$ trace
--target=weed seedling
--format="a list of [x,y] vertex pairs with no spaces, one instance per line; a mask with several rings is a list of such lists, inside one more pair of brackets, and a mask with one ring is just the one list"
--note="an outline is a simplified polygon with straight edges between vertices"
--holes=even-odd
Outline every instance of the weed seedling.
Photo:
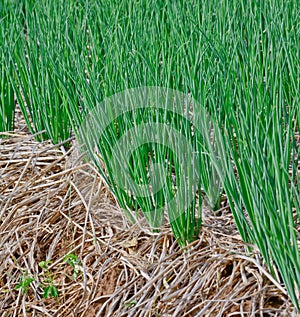
[[41,261],[39,264],[39,266],[43,269],[43,273],[45,277],[44,282],[46,284],[42,284],[41,286],[44,292],[43,293],[43,298],[47,298],[52,297],[57,298],[59,294],[58,291],[57,287],[53,284],[54,276],[50,271],[49,269],[49,265],[53,262],[51,260],[47,260],[45,261]]
[[35,281],[35,279],[27,276],[26,275],[21,277],[19,282],[17,286],[14,289],[16,290],[21,289],[22,293],[25,294],[28,290],[28,288],[33,281]]
[[69,279],[75,280],[77,277],[80,271],[79,272],[78,266],[80,262],[78,258],[75,254],[69,254],[64,257],[64,262],[70,265],[73,269],[73,276]]

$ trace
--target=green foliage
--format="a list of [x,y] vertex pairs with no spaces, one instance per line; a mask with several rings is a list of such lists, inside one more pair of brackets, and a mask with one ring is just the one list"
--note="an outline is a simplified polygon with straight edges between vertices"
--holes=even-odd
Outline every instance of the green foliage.
[[12,74],[12,82],[16,96],[24,117],[29,128],[32,133],[43,132],[36,137],[40,140],[51,139],[55,144],[70,138],[71,128],[65,105],[65,99],[62,93],[58,87],[58,78],[51,68],[51,63],[61,63],[66,65],[67,60],[62,58],[69,53],[67,49],[63,44],[64,32],[62,28],[63,20],[67,20],[67,11],[64,5],[56,8],[57,12],[52,12],[55,8],[49,4],[31,6],[29,2],[25,2],[23,9],[24,32],[20,34],[17,43],[17,49],[13,55],[14,63],[14,70]]
[[[157,210],[175,195],[173,175],[179,180],[183,157],[154,142],[149,142],[134,151],[128,163],[131,180],[141,185],[149,184],[148,166],[154,162],[164,166],[166,181],[164,189],[151,197],[136,197],[116,182],[112,147],[119,142],[126,131],[148,121],[168,123],[180,132],[199,154],[196,166],[187,170],[199,173],[198,193],[199,201],[195,201],[170,225],[181,246],[196,238],[201,222],[202,191],[212,210],[219,208],[223,186],[239,231],[244,240],[258,246],[271,272],[278,271],[294,304],[299,308],[300,274],[297,228],[300,218],[299,144],[300,104],[300,90],[299,1],[216,1],[157,1],[151,0],[91,1],[22,1],[22,18],[13,20],[14,14],[6,14],[0,17],[2,39],[9,25],[19,25],[17,20],[22,22],[23,31],[10,42],[15,44],[12,49],[9,41],[0,42],[0,54],[5,63],[1,66],[0,97],[0,130],[11,129],[12,115],[14,109],[11,82],[26,121],[32,132],[46,131],[41,138],[50,138],[56,143],[69,137],[71,126],[79,138],[78,130],[87,114],[109,97],[123,90],[144,86],[157,86],[175,89],[193,97],[200,106],[194,109],[196,117],[204,108],[214,121],[214,140],[192,129],[188,124],[180,126],[181,118],[165,112],[157,112],[152,110],[129,112],[111,122],[97,144],[98,152],[92,155],[96,165],[130,219],[134,220],[139,210],[143,211],[151,227],[158,227],[162,221],[162,212],[147,212]],[[89,145],[95,145],[90,139],[98,137],[93,129],[83,139]],[[19,12],[16,6],[0,6],[2,12]],[[184,195],[170,215],[184,209]],[[72,266],[76,275],[76,258],[70,257],[65,261]],[[46,294],[56,294],[49,288]],[[90,155],[96,151],[90,146]],[[164,165],[166,157],[169,163]]]
[[57,298],[59,295],[57,287],[52,284],[49,284],[51,285],[45,286],[43,288],[44,293],[43,294],[43,298],[48,299],[46,298],[52,297]]
[[43,290],[43,298],[46,298],[44,299],[51,297],[57,298],[59,295],[58,289],[57,288],[53,283],[55,276],[50,272],[49,267],[52,263],[52,261],[51,260],[47,260],[45,261],[41,261],[39,264],[39,265],[43,270],[44,279],[42,284],[41,285],[41,286]]
[[19,21],[21,12],[19,6],[7,0],[2,0],[0,6],[0,80],[0,132],[8,131],[12,131],[14,127],[14,114],[15,108],[14,91],[10,81],[10,75],[12,71],[13,64],[10,54],[15,50],[15,42],[17,41],[17,37],[20,30],[20,23]]
[[[42,270],[40,277],[41,281],[40,286],[43,290],[43,298],[47,299],[51,297],[56,298],[59,296],[59,292],[57,286],[53,284],[57,273],[52,273],[50,270],[50,266],[53,262],[50,260],[47,260],[39,262],[39,266]],[[72,267],[73,273],[72,278],[67,275],[71,279],[75,280],[80,273],[79,266],[80,268],[80,259],[74,254],[72,253],[65,256],[63,260],[64,262]],[[21,277],[19,282],[14,289],[16,290],[21,289],[22,293],[27,293],[28,289],[32,282],[39,280],[28,276],[28,272]],[[61,266],[64,264],[60,264],[60,268]]]
[[20,282],[18,284],[14,289],[16,290],[21,289],[23,293],[26,293],[28,290],[28,288],[35,279],[27,276],[24,276],[20,278]]
[[51,260],[47,260],[45,261],[41,261],[39,264],[39,265],[42,269],[46,270],[47,273],[49,273],[48,267],[52,262]]
[[64,262],[70,265],[73,269],[73,279],[76,279],[80,272],[78,266],[80,263],[79,259],[78,258],[75,254],[69,254],[64,257]]

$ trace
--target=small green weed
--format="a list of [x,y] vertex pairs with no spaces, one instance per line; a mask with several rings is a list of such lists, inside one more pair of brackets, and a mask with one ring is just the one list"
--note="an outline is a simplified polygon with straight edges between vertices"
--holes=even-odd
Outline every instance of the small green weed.
[[51,260],[47,260],[45,261],[41,261],[39,264],[39,266],[43,269],[44,281],[41,285],[41,286],[43,290],[43,298],[47,298],[52,297],[56,298],[60,295],[59,294],[57,287],[53,284],[53,281],[55,277],[56,276],[52,274],[49,269],[49,265],[53,263],[52,262]]
[[17,290],[21,289],[22,293],[24,293],[25,294],[28,290],[28,288],[35,279],[27,276],[24,276],[20,278],[20,280],[18,284],[14,289]]
[[79,259],[78,258],[75,254],[69,254],[64,257],[64,262],[70,265],[73,269],[73,276],[71,277],[70,278],[74,280],[76,279],[80,272],[78,266],[80,263]]

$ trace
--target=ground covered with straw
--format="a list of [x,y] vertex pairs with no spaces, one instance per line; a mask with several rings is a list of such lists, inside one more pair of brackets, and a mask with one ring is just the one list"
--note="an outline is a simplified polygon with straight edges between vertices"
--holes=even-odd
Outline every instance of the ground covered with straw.
[[[287,296],[284,286],[277,283],[269,274],[257,249],[253,247],[251,253],[239,235],[225,197],[218,213],[205,212],[199,239],[183,249],[179,248],[167,224],[157,233],[150,232],[142,218],[138,224],[130,225],[96,170],[82,160],[74,144],[66,151],[63,145],[54,146],[49,142],[35,142],[33,136],[20,128],[0,141],[0,236],[0,306],[1,316],[198,316],[297,316],[296,312]],[[49,296],[45,299],[42,292],[51,284],[58,292],[57,297]],[[25,291],[15,287],[28,278],[32,280]],[[73,255],[73,266],[65,259],[68,255]],[[42,261],[47,261],[47,269],[40,267]]]

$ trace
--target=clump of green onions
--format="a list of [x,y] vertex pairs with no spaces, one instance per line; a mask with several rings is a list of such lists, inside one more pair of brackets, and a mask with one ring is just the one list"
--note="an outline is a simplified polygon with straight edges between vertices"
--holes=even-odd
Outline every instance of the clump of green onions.
[[[149,214],[148,210],[158,210],[167,200],[175,195],[173,175],[179,179],[181,167],[172,151],[154,142],[148,142],[133,152],[129,161],[130,177],[138,184],[149,184],[149,166],[154,163],[165,165],[166,187],[151,197],[136,197],[125,187],[119,186],[115,179],[115,166],[111,161],[113,148],[130,129],[147,122],[169,123],[189,140],[198,155],[198,162],[187,170],[198,174],[196,199],[177,222],[171,222],[173,231],[180,244],[184,245],[196,237],[201,221],[202,192],[211,208],[216,210],[220,207],[221,195],[225,192],[241,236],[246,241],[257,245],[272,274],[284,283],[295,306],[299,308],[300,271],[299,246],[300,189],[299,170],[300,82],[299,78],[300,60],[299,31],[300,25],[298,1],[281,2],[276,0],[258,1],[176,1],[126,0],[105,2],[92,0],[88,1],[49,1],[49,3],[24,1],[22,22],[24,26],[12,55],[12,63],[6,63],[4,70],[8,74],[24,116],[32,132],[46,131],[43,137],[58,142],[69,137],[71,126],[80,139],[86,143],[87,150],[130,219],[136,218],[136,211],[142,210],[152,227],[159,227],[163,218],[160,212]],[[149,109],[130,112],[113,120],[99,139],[95,130],[82,137],[78,131],[89,114],[112,96],[132,88],[150,86],[173,89],[193,98],[199,104],[194,109],[195,118],[204,108],[214,124],[198,132],[185,121],[173,114]],[[10,99],[4,103],[11,108],[3,108],[3,97],[0,104],[2,123],[6,125],[2,109],[12,114],[11,91],[7,93],[7,74],[1,77],[1,96]],[[177,210],[185,208],[185,199],[183,195]],[[96,152],[93,146],[92,137],[98,140]],[[4,25],[5,18],[0,21]]]
[[16,37],[18,33],[20,26],[18,19],[20,16],[20,10],[13,4],[8,1],[2,1],[0,5],[0,57],[1,61],[0,68],[0,132],[9,131],[13,130],[14,126],[14,114],[15,108],[14,91],[10,80],[12,69],[11,53],[15,48]]

